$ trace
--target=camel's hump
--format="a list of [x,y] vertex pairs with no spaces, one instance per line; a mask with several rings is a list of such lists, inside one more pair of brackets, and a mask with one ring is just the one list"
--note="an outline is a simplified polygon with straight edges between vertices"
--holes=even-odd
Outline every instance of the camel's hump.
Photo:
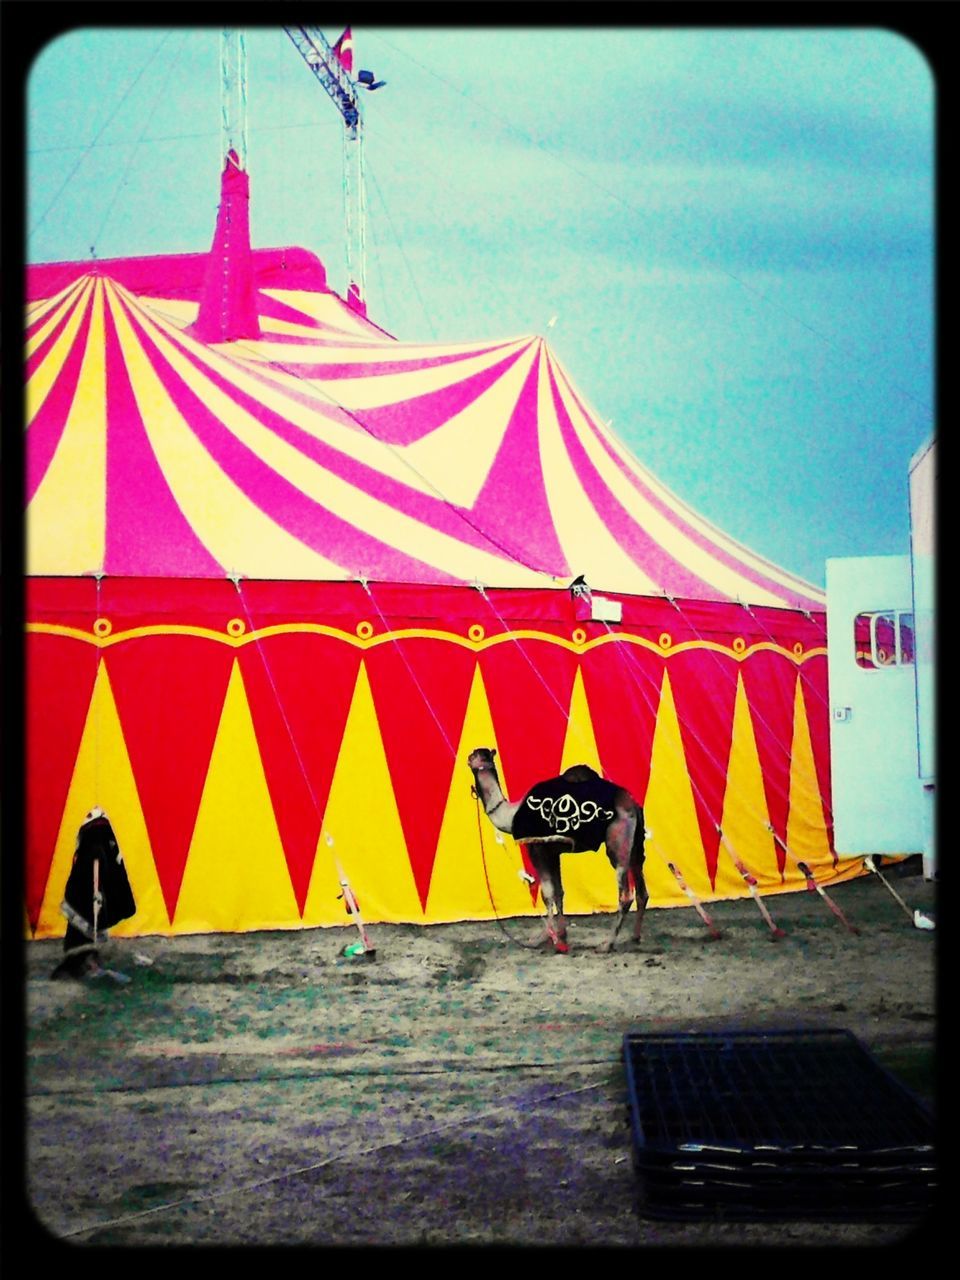
[[562,772],[562,777],[569,782],[590,782],[601,777],[591,766],[584,764],[579,764],[570,767]]

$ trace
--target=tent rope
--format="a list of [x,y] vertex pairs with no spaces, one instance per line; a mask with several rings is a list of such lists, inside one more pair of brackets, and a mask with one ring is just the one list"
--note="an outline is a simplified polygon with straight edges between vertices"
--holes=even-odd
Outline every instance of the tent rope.
[[[141,146],[156,112],[164,98],[168,84],[181,56],[188,33],[184,33],[176,50],[138,136],[125,166],[119,182],[112,196],[100,225],[91,242],[90,248],[91,256],[96,257],[96,247],[106,228],[117,202],[127,185]],[[156,52],[160,50],[167,37],[165,36]]]
[[[814,879],[807,863],[800,859],[790,848],[788,844],[778,836],[769,820],[769,815],[760,815],[754,810],[749,810],[751,816],[762,823],[779,847],[783,850],[785,857],[790,859],[794,864],[799,872],[805,876],[810,887],[815,889],[831,908],[835,914],[839,914],[849,929],[853,932],[859,932],[855,927],[850,925],[835,906],[818,883]],[[750,875],[739,857],[728,847],[728,843],[719,825],[715,824],[717,830],[721,837],[721,841],[727,848],[727,852],[730,853],[736,867],[752,892],[749,876]],[[687,625],[691,626],[698,638],[703,640],[702,636],[691,622],[684,618]],[[683,612],[672,597],[667,597],[683,618]],[[676,872],[674,863],[668,863],[671,869],[683,888],[683,884]],[[702,739],[694,735],[699,744],[703,747]],[[608,633],[613,634],[608,624],[605,624]],[[691,786],[696,790],[695,785],[691,776]],[[652,710],[652,703],[646,699],[648,705]],[[766,724],[762,717],[758,717],[760,722]],[[702,794],[698,791],[697,793],[702,801]],[[717,758],[713,757],[715,763],[719,763]],[[761,911],[766,916],[765,910],[761,907]],[[715,661],[720,662],[714,653]],[[834,853],[834,866],[837,860]],[[789,757],[790,752],[784,747]]]
[[[742,600],[736,601],[756,625],[760,627],[771,643],[780,645],[761,617],[756,613],[749,603]],[[818,687],[811,686],[811,692],[817,703],[821,709],[827,709],[829,704],[827,699]],[[808,609],[798,610],[811,624],[815,621],[813,615]],[[826,648],[825,620],[820,628],[822,635],[821,644]],[[824,621],[826,615],[824,610]]]
[[[820,711],[829,715],[829,700],[816,684],[807,684],[802,687],[809,691],[816,705]],[[772,642],[776,643],[772,634],[766,626],[762,618],[757,615],[748,603],[739,601],[742,607],[756,624],[757,623]],[[831,807],[826,797],[819,793],[813,799],[818,799],[823,807],[825,818],[831,827],[834,821]],[[827,642],[825,630],[825,610],[824,621],[821,628],[823,634],[821,643],[825,648]],[[812,624],[814,620],[810,611],[805,609],[800,611]],[[783,748],[790,755],[789,748]],[[760,718],[762,723],[767,723]],[[811,794],[808,790],[807,795]],[[798,676],[800,671],[798,667]]]
[[474,788],[474,793],[476,800],[476,811],[479,841],[481,853],[481,860],[488,897],[499,927],[509,941],[522,948],[534,950],[538,949],[536,944],[527,943],[513,936],[506,928],[498,911],[490,882],[483,835],[483,824],[480,815],[480,799],[479,794]]
[[[701,789],[687,767],[680,748],[680,762],[684,767],[692,791],[700,801],[720,836],[719,847],[722,847],[734,863],[759,907],[765,920],[770,919],[766,909],[760,901],[754,884],[750,883],[751,875],[727,845],[719,824],[711,813]],[[633,668],[633,664],[629,664],[620,644],[616,644],[615,649],[627,667],[630,676],[648,707],[652,710],[654,705],[646,696],[640,686]],[[720,765],[719,758],[709,751],[698,735],[694,735],[695,739],[715,765]],[[603,622],[606,631],[616,640],[616,636],[608,622]]]
[[[566,720],[569,730],[570,718],[569,710],[564,708],[529,655],[523,647],[492,602],[481,584],[474,584],[483,598],[494,613],[504,630],[515,642],[536,676],[539,680]],[[664,861],[680,884],[687,896],[692,896],[677,870],[675,861],[671,862],[658,845],[654,844],[657,855]],[[694,898],[694,904],[715,936],[715,931],[712,921],[708,920],[698,902]],[[608,632],[613,635],[609,627],[607,627]],[[650,701],[646,704],[652,708]]]
[[[248,603],[241,589],[239,575],[233,572],[229,576],[235,587],[249,627],[251,636],[270,684],[271,690],[296,758],[301,776],[307,788],[316,819],[320,824],[318,835],[318,846],[324,844],[331,856],[338,879],[342,883],[345,877],[334,849],[334,840],[326,825],[317,796],[275,680]],[[366,949],[370,949],[361,923],[360,930]],[[325,834],[326,838],[320,839]]]
[[307,788],[316,817],[320,817],[320,807],[304,761],[270,666],[259,638],[259,632],[254,621],[248,604],[241,589],[239,575],[232,573],[228,575],[235,587],[250,630],[250,634],[270,683],[272,692],[297,761],[301,776]]
[[[285,362],[275,359],[257,360],[258,368],[271,368],[309,386],[310,391],[324,399],[392,455],[395,461],[416,476],[420,486],[428,490],[455,516],[492,547],[497,554],[554,585],[555,580],[551,574],[538,566],[531,564],[472,519],[464,508],[451,499],[428,477],[413,464],[403,451],[384,439],[355,412],[340,402],[327,387],[305,376]],[[256,347],[247,340],[238,340],[235,346],[256,355]]]
[[[521,643],[487,594],[484,584],[474,583],[475,587],[497,619],[504,631],[516,645],[519,651],[548,695],[560,712],[566,723],[568,733],[571,724],[570,709],[563,705],[527,651]],[[583,739],[582,731],[575,725],[574,730],[578,737],[584,742],[584,746],[588,745]]]
[[[418,59],[408,50],[396,44],[378,30],[375,37],[455,93],[464,101],[499,123],[506,132],[525,140],[538,149],[553,163],[580,179],[592,190],[601,192],[622,209],[632,222],[642,220],[647,212],[626,194],[622,184],[614,188],[572,163],[568,155],[559,155],[548,139],[534,135],[520,125],[516,113],[507,117]],[[811,323],[796,310],[790,308],[771,290],[749,282],[743,275],[719,263],[719,271],[736,286],[738,299],[744,299],[760,310],[769,309],[789,322],[794,328],[812,336],[821,344],[834,367],[857,369],[856,384],[865,384],[871,372],[864,373],[862,353],[851,350],[838,335]],[[700,260],[701,265],[712,270],[718,267],[712,247],[668,228],[665,235],[681,248],[683,255],[692,254]],[[932,411],[929,399],[920,397],[897,381],[891,387],[898,395],[930,416]],[[734,396],[726,402],[734,413],[749,426],[756,428],[756,421],[748,422]],[[721,361],[720,368],[727,374],[731,366]]]
[[367,579],[361,576],[356,579],[365,591],[379,618],[384,628],[384,634],[390,637],[397,649],[414,685],[428,710],[442,737],[453,761],[456,761],[456,749],[453,745],[442,723],[421,684],[374,596]]
[[[307,1165],[286,1169],[274,1174],[235,1186],[193,1193],[165,1203],[138,1210],[104,1221],[66,1231],[60,1237],[66,1239],[121,1226],[132,1221],[165,1213],[172,1209],[205,1204],[232,1196],[258,1191],[264,1187],[308,1174],[343,1160],[353,1160],[411,1142],[418,1142],[442,1132],[475,1124],[479,1120],[522,1106],[526,1113],[532,1108],[529,1093],[525,1092],[519,1097],[511,1098],[464,1118],[444,1122],[398,1138],[364,1144],[330,1154]],[[600,1082],[577,1086],[554,1093],[532,1105],[541,1106],[546,1102],[552,1103],[578,1094],[608,1087],[606,1078]],[[574,1064],[579,1070],[584,1066],[610,1066],[607,1059]]]
[[129,85],[92,140],[84,149],[74,165],[67,174],[50,202],[29,229],[29,235],[33,235],[44,222],[53,208],[58,205],[61,196],[68,186],[79,168],[97,146],[100,138],[118,114],[127,99],[173,32],[168,30]]
[[[721,845],[730,856],[739,872],[743,877],[748,889],[754,898],[765,920],[769,921],[774,937],[783,936],[782,933],[770,919],[769,914],[757,895],[755,887],[756,881],[743,865],[739,858],[735,855],[727,843],[719,825],[713,818],[720,837]],[[511,635],[510,629],[492,603],[481,586],[480,593],[494,612],[504,629]],[[531,659],[520,646],[521,650],[537,676],[548,690],[556,703],[560,705],[552,691],[548,687],[544,679]],[[708,808],[702,793],[688,769],[687,774],[691,787],[696,793],[706,809]],[[697,740],[718,767],[721,763],[719,758],[708,750],[702,741],[698,737]],[[616,636],[610,627],[608,623],[604,622],[604,626],[608,634],[616,641]],[[667,864],[676,877],[675,863],[671,863],[664,853],[663,857],[667,860]],[[623,657],[621,645],[617,644],[616,649],[619,656]],[[645,702],[652,711],[653,705],[651,701],[645,698]],[[672,604],[679,608],[674,600],[668,596]],[[565,714],[569,725],[569,712]],[[686,761],[681,759],[680,763],[685,766]],[[632,670],[631,675],[637,683]],[[657,852],[661,852],[658,847]]]
[[[675,598],[667,593],[666,598],[679,614],[685,626],[689,627],[697,638],[704,644],[704,650],[716,665],[720,666],[721,660],[717,654],[707,643],[705,638],[693,622],[686,616]],[[750,710],[752,720],[770,730],[769,722],[764,716],[762,712],[751,706]],[[804,792],[805,798],[823,804],[827,816],[824,799],[819,790],[815,792],[806,786]],[[792,749],[771,733],[776,743],[788,760],[792,760]],[[763,628],[766,635],[779,648],[783,648],[767,629]],[[759,621],[742,601],[736,602],[751,614],[755,621]],[[716,758],[713,763],[721,764]],[[755,812],[752,816],[760,818]],[[765,817],[762,824],[766,826]]]
[[[382,205],[397,249],[406,269],[426,323],[434,342],[439,342],[438,336],[418,283],[401,240],[397,233],[391,214],[375,174],[370,170],[372,182]],[[381,295],[386,297],[388,292],[383,276],[379,255],[375,255],[381,280]],[[376,223],[370,225],[376,237]]]
[[[569,708],[564,708],[529,654],[516,638],[489,596],[483,584],[475,583],[477,590],[499,622],[505,633],[513,638],[525,660],[564,718],[569,730],[570,720]],[[319,805],[277,689],[272,672],[258,640],[256,640],[262,661],[267,672],[304,780],[308,788],[315,811],[319,817]],[[398,649],[410,675],[433,719],[453,759],[456,757],[456,752],[430,700],[425,693],[399,644]],[[378,438],[357,415],[348,410],[323,388],[318,388],[321,394],[348,416],[364,430]],[[360,575],[357,580],[361,583],[386,630],[388,634],[390,629],[366,578]],[[270,365],[302,381],[304,380],[297,371],[278,361],[269,361]],[[240,589],[239,580],[236,575],[232,575],[237,591],[254,633],[255,629],[247,604]],[[494,539],[489,538],[512,562],[524,565],[524,561]],[[431,484],[438,497],[452,509],[458,510],[441,491]],[[675,607],[683,618],[683,613],[675,599],[668,594],[664,593],[666,599]],[[695,626],[684,619],[698,637],[703,640]],[[703,800],[702,795],[696,787],[694,780],[690,778],[691,784]],[[604,624],[609,634],[613,634],[608,624]],[[719,766],[720,761],[714,757],[714,763]],[[623,657],[619,644],[618,651]],[[476,529],[486,537],[482,530]],[[636,676],[631,672],[636,683]],[[475,528],[473,522],[467,521]],[[421,481],[426,479],[420,475]],[[647,700],[649,706],[653,705]]]
[[[808,889],[819,894],[829,908],[851,933],[859,935],[861,931],[857,926],[851,924],[843,912],[815,879],[807,863],[797,858],[770,825],[769,829],[776,843],[783,849],[785,854],[794,860],[798,869],[806,878]],[[866,869],[865,858],[861,868]]]
[[[102,794],[101,781],[102,777],[101,754],[102,743],[101,726],[102,711],[101,713],[102,693],[100,688],[103,665],[103,657],[102,642],[98,640],[96,647],[96,663],[93,687],[94,709],[94,802],[97,807],[102,807]],[[103,575],[102,568],[96,572],[96,600],[95,615],[98,620],[101,616],[101,586]]]
[[785,936],[784,931],[776,925],[764,904],[758,891],[756,878],[745,865],[718,823],[716,829],[720,839],[721,846],[725,849],[748,888],[749,893],[755,902],[769,928],[774,939]]

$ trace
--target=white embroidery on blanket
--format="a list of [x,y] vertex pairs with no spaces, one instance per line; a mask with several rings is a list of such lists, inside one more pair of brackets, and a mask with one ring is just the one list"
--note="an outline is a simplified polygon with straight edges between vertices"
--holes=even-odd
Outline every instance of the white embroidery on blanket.
[[559,834],[564,834],[594,822],[599,816],[608,822],[614,818],[614,811],[603,808],[594,801],[577,802],[573,796],[568,793],[555,798],[540,798],[530,795],[526,799],[527,806],[537,812],[548,826]]

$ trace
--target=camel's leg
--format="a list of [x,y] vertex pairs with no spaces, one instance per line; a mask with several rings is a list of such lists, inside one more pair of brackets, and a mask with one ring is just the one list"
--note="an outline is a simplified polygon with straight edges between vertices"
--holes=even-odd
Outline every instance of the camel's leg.
[[566,950],[567,927],[563,912],[563,892],[559,852],[540,849],[535,852],[531,851],[531,861],[537,874],[547,917],[545,932],[538,938],[536,945],[540,945],[547,940],[551,940],[557,949]]
[[563,909],[564,905],[564,895],[561,870],[561,853],[557,851],[551,854],[551,868],[552,874],[555,918],[554,923],[556,937],[554,942],[558,949],[566,950],[567,934],[567,927]]
[[604,954],[612,950],[631,905],[636,900],[637,909],[633,933],[634,941],[639,942],[648,895],[643,874],[643,835],[638,812],[634,809],[618,809],[617,814],[607,830],[606,849],[608,857],[616,872],[618,892],[618,909],[611,935],[598,949]]
[[527,845],[527,852],[537,880],[546,915],[546,919],[544,924],[530,944],[535,947],[541,947],[552,941],[551,910],[553,901],[552,880],[546,889],[543,882],[549,879],[549,869],[545,862],[543,851]]
[[649,897],[643,870],[643,862],[642,858],[631,868],[635,889],[636,910],[633,931],[633,938],[636,943],[640,943],[643,920]]

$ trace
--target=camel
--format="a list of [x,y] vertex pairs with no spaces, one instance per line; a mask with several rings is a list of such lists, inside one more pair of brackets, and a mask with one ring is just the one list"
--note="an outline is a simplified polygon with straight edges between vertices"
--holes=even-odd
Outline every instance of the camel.
[[632,902],[636,902],[633,941],[639,943],[648,896],[643,873],[644,851],[644,821],[642,807],[626,789],[606,780],[585,764],[570,767],[557,777],[534,785],[521,802],[512,802],[504,795],[495,763],[496,749],[482,747],[471,751],[467,761],[475,780],[473,789],[494,828],[527,845],[530,860],[538,878],[547,916],[547,925],[538,945],[551,939],[557,952],[568,952],[561,869],[561,853],[598,849],[602,843],[617,876],[618,909],[611,936],[598,947],[602,954],[612,951]]

